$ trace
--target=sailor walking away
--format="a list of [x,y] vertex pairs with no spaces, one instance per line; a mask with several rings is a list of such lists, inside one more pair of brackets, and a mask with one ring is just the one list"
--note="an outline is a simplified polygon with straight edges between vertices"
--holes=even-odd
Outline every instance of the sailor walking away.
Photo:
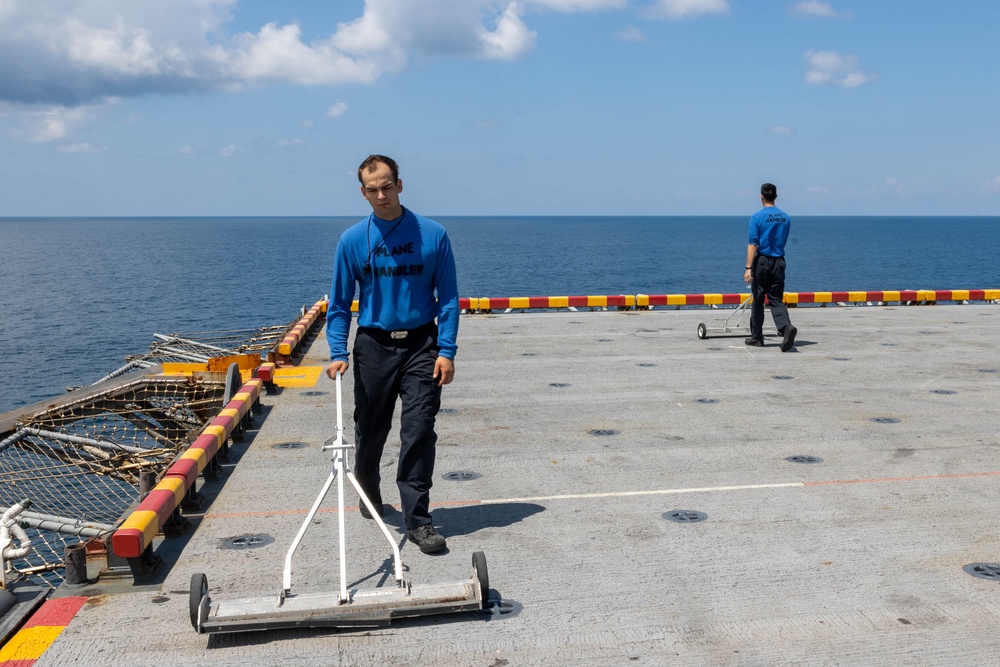
[[763,333],[764,303],[766,297],[778,333],[782,336],[781,351],[786,352],[793,347],[797,329],[791,325],[787,307],[783,302],[785,282],[785,245],[790,231],[790,217],[775,205],[777,187],[770,183],[763,183],[760,192],[762,208],[750,218],[744,280],[750,284],[753,298],[750,323],[750,337],[745,339],[745,345],[764,347]]

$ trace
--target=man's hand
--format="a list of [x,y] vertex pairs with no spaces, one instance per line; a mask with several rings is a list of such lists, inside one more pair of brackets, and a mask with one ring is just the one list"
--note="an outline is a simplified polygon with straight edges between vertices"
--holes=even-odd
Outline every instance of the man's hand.
[[453,381],[455,370],[454,362],[450,359],[442,356],[438,356],[435,363],[433,378],[438,380],[438,386],[443,386],[448,384]]
[[330,363],[325,369],[326,375],[332,380],[336,380],[336,373],[339,371],[341,375],[345,374],[349,366],[348,361],[337,360]]

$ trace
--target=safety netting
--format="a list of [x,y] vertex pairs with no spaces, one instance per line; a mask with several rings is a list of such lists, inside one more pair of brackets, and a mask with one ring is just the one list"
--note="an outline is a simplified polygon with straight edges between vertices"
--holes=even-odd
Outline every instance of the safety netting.
[[29,576],[33,583],[55,586],[61,582],[66,547],[89,538],[107,536],[138,497],[140,474],[150,470],[157,477],[221,409],[226,390],[226,381],[189,377],[145,376],[135,380],[109,383],[80,392],[79,398],[63,397],[42,411],[20,416],[13,429],[0,434],[0,512],[25,499],[32,505],[17,518],[32,544],[30,554],[10,562],[6,580]]
[[146,352],[125,357],[126,364],[98,380],[95,384],[119,377],[136,370],[149,368],[166,363],[205,363],[214,358],[260,353],[264,357],[266,352],[274,348],[298,322],[297,318],[289,323],[252,328],[207,332],[186,332],[166,334],[154,333],[154,340]]

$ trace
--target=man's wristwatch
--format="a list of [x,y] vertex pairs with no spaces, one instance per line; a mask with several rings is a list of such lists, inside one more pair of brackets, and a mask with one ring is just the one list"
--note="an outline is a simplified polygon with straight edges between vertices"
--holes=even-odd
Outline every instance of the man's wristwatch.
[[746,270],[751,270],[752,267],[750,266],[745,266]]

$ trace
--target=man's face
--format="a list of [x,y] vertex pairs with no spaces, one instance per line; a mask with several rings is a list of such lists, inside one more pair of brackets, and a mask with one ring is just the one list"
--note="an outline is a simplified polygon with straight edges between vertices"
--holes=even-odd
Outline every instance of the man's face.
[[402,180],[393,181],[391,168],[380,162],[375,164],[374,171],[363,171],[361,191],[371,206],[376,216],[384,220],[392,220],[402,215],[402,208],[399,201],[399,194],[402,190]]

